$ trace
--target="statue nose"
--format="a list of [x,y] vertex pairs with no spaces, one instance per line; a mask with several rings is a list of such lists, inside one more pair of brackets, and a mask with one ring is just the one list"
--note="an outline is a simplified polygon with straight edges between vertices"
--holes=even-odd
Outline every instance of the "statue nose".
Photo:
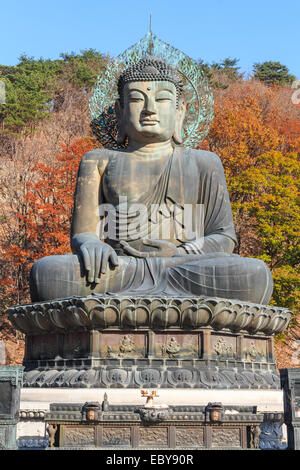
[[148,109],[149,108],[145,108],[143,111],[143,112],[145,115],[149,115],[156,114],[156,111],[150,108]]
[[155,101],[151,99],[147,98],[149,99],[145,100],[145,105],[143,111],[144,113],[148,115],[152,114],[156,114],[157,111],[156,110]]

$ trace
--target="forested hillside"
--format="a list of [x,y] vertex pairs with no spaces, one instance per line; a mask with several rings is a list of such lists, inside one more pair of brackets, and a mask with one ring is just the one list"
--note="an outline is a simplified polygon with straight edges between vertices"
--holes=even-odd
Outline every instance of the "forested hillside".
[[[9,305],[29,302],[29,272],[33,262],[43,256],[70,252],[69,234],[73,195],[79,161],[87,151],[100,145],[92,137],[88,116],[88,102],[93,84],[111,58],[93,50],[87,50],[77,54],[62,54],[59,60],[43,60],[22,56],[16,67],[0,66],[0,78],[6,85],[6,103],[0,106],[0,221],[0,338],[7,344],[7,359],[9,363],[21,363],[23,354],[23,338],[10,325],[3,312]],[[218,153],[224,165],[232,204],[238,241],[236,252],[243,256],[250,256],[263,259],[271,269],[274,280],[273,304],[289,308],[295,313],[288,333],[278,337],[275,348],[279,367],[300,366],[291,359],[295,356],[294,341],[298,339],[300,328],[297,323],[299,295],[299,230],[300,226],[299,203],[300,107],[292,96],[296,91],[290,86],[294,79],[286,68],[277,62],[254,64],[254,75],[247,77],[240,73],[237,59],[226,58],[222,63],[206,64],[199,62],[206,72],[214,91],[215,105],[215,118],[209,134],[200,147]]]

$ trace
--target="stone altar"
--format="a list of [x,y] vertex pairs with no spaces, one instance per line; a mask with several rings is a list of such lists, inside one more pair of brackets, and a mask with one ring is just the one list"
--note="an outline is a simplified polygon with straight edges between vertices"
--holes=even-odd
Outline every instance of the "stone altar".
[[170,406],[167,411],[159,408],[150,410],[143,406],[131,405],[121,406],[111,405],[107,398],[101,403],[93,404],[94,412],[91,420],[87,414],[86,410],[87,404],[69,404],[65,403],[57,404],[53,403],[45,417],[50,432],[54,431],[52,446],[64,449],[80,448],[119,449],[194,449],[227,449],[238,450],[250,448],[259,449],[259,425],[263,422],[264,414],[258,414],[255,407],[237,406],[230,407],[220,404],[210,403],[205,406]]

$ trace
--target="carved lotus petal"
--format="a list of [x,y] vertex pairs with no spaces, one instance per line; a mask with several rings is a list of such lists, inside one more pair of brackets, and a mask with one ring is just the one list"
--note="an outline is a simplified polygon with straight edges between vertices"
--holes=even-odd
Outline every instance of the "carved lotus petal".
[[37,310],[34,309],[32,310],[26,307],[24,308],[25,316],[25,317],[27,321],[27,325],[30,329],[30,332],[35,332],[39,330],[39,326],[36,321],[36,314]]
[[279,315],[280,321],[278,321],[278,325],[275,332],[276,334],[280,333],[286,329],[289,323],[291,317],[290,313],[286,312],[288,313],[282,313]]
[[25,312],[16,312],[15,310],[11,310],[9,313],[9,318],[12,323],[16,328],[17,329],[25,333],[30,333],[31,329],[32,329],[24,313]]
[[180,317],[180,310],[175,306],[174,305],[170,306],[161,305],[153,310],[152,313],[152,324],[157,327],[164,328],[166,328],[178,324]]
[[231,330],[233,331],[237,331],[245,329],[247,329],[247,327],[251,322],[255,312],[251,312],[251,310],[245,306],[239,305],[235,305],[231,308],[236,312],[236,317],[231,325],[228,325]]
[[281,313],[271,310],[270,313],[270,320],[266,326],[261,330],[266,334],[271,335],[277,333],[278,333],[285,328],[287,322],[287,318]]
[[49,308],[48,311],[49,318],[51,319],[52,324],[53,324],[57,327],[63,329],[68,329],[69,325],[69,324],[66,318],[65,317],[64,312],[59,308]]
[[112,305],[107,305],[107,306],[102,304],[95,307],[90,311],[90,319],[93,325],[98,326],[102,328],[108,328],[106,327],[117,325],[119,317],[119,312],[117,307]]
[[150,314],[150,312],[148,308],[144,305],[130,305],[123,310],[122,313],[121,321],[122,325],[125,325],[133,327],[137,327],[147,325]]
[[248,331],[250,331],[254,333],[258,331],[263,331],[264,329],[268,324],[270,320],[270,315],[271,314],[266,311],[262,311],[255,314],[251,322],[248,326]]
[[182,323],[183,327],[196,328],[210,324],[212,317],[212,312],[208,305],[202,304],[197,305],[192,305],[185,309],[182,314]]
[[90,323],[89,320],[87,312],[83,309],[79,307],[75,306],[71,305],[73,306],[68,306],[66,309],[67,315],[65,320],[70,321],[71,326],[89,326]]
[[51,322],[49,318],[48,313],[40,310],[38,310],[34,312],[34,320],[39,329],[46,331],[51,331],[52,327]]
[[227,328],[225,327],[230,327],[230,325],[234,323],[237,314],[232,308],[225,305],[218,305],[215,310],[213,318],[211,324],[213,328],[218,329]]

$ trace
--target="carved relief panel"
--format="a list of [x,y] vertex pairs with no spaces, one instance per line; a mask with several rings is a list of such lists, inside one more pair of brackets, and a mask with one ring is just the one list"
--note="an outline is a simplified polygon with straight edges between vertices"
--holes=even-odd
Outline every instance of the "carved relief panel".
[[155,334],[155,356],[161,358],[180,358],[178,359],[187,358],[195,358],[199,357],[199,334]]
[[122,427],[104,427],[103,430],[102,445],[103,447],[108,446],[130,446],[131,444],[131,430],[129,426],[123,426],[125,427],[120,426]]
[[244,341],[243,354],[244,360],[251,362],[255,362],[263,360],[267,361],[267,340],[254,338],[252,337],[244,337]]
[[152,426],[150,427],[140,427],[139,430],[139,446],[149,446],[147,447],[154,446],[168,446],[168,428],[166,427],[156,427]]
[[237,356],[237,342],[236,337],[233,337],[226,335],[211,334],[211,345],[212,357],[220,360],[235,359]]
[[241,445],[240,429],[238,428],[231,429],[229,428],[217,428],[213,427],[212,430],[212,447],[230,448],[235,447],[239,448]]
[[142,358],[146,356],[146,338],[145,334],[141,333],[123,333],[125,334],[115,333],[102,333],[101,344],[100,349],[101,357],[112,358]]
[[95,430],[94,426],[73,426],[75,427],[63,426],[63,445],[66,447],[91,446],[95,446]]
[[179,427],[179,425],[176,429],[176,447],[187,447],[204,448],[204,432],[203,428],[186,426]]

